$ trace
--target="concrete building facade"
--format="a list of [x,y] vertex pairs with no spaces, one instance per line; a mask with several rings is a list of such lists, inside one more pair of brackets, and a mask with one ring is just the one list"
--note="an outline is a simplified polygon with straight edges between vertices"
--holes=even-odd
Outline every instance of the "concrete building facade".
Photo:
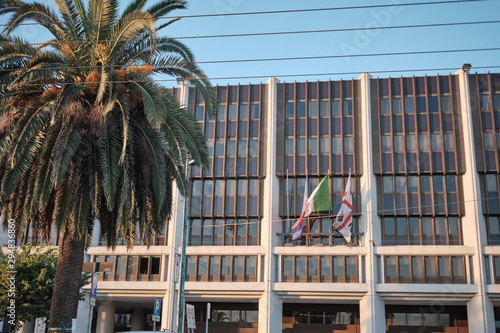
[[[198,333],[205,330],[207,302],[212,307],[208,327],[210,332],[276,333],[315,332],[497,332],[500,320],[500,74],[470,74],[466,67],[450,75],[389,78],[375,78],[365,73],[351,80],[282,83],[271,77],[265,84],[217,86],[219,109],[216,119],[206,118],[203,100],[195,88],[182,85],[171,90],[195,116],[205,131],[211,161],[208,168],[190,167],[190,194],[188,208],[178,192],[174,198],[174,214],[149,248],[139,242],[130,251],[119,245],[113,252],[101,245],[98,226],[94,230],[93,245],[87,252],[89,262],[112,262],[112,271],[100,274],[97,301],[93,314],[92,332],[113,332],[152,329],[151,315],[155,298],[162,299],[162,313],[157,328],[169,331],[177,330],[179,256],[181,252],[185,214],[188,219],[186,257],[185,303],[194,304]],[[309,217],[301,239],[292,240],[291,227],[301,213],[306,176],[310,194],[325,174],[329,176],[332,209]],[[332,227],[349,174],[352,178],[354,224],[352,241],[349,245]],[[79,305],[78,332],[87,332],[89,308],[87,300]]]

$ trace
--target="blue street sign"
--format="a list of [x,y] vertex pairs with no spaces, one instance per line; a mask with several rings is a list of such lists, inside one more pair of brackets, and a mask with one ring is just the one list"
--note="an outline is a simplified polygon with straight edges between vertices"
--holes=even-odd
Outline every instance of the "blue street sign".
[[91,290],[90,301],[90,305],[94,306],[96,302],[97,295],[98,277],[97,273],[95,271],[92,276]]
[[153,315],[156,316],[160,316],[161,306],[161,299],[155,299],[154,307],[154,311]]

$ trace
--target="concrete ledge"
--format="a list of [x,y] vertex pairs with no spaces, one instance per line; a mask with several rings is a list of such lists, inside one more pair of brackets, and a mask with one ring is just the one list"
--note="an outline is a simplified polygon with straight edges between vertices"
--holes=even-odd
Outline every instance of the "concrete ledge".
[[446,304],[464,304],[477,294],[478,290],[477,285],[457,284],[388,284],[377,284],[375,289],[378,294],[385,302],[389,304],[393,301],[396,303],[401,301],[417,303],[422,302],[427,303],[431,302],[436,303],[436,302]]
[[297,300],[314,302],[315,301],[325,300],[346,301],[359,301],[368,291],[368,284],[350,283],[292,283],[282,282],[280,283],[275,283],[273,289],[278,296],[282,299]]
[[287,246],[285,247],[277,247],[273,250],[275,255],[367,255],[368,251],[368,247],[356,246],[351,247],[347,246],[322,246],[324,247],[312,246],[307,247],[305,246]]
[[380,246],[374,247],[374,253],[377,255],[474,255],[475,251],[474,247],[468,246],[415,246]]

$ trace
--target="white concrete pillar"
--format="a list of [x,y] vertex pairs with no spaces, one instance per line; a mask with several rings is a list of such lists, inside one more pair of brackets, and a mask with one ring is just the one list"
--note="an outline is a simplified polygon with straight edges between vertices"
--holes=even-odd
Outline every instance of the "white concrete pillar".
[[360,323],[360,333],[381,333],[386,332],[385,309],[385,304],[383,300],[377,295],[366,295],[361,299],[359,303]]
[[276,271],[273,267],[276,263],[273,257],[274,247],[278,245],[279,239],[276,233],[279,229],[279,216],[277,207],[279,207],[279,182],[276,176],[276,159],[277,155],[276,150],[277,130],[277,85],[280,81],[272,77],[267,80],[267,127],[266,131],[267,135],[266,150],[266,177],[264,182],[263,215],[261,230],[261,245],[266,248],[264,275],[265,290],[259,301],[259,320],[258,329],[259,333],[273,333],[282,331],[282,302],[275,294],[273,290],[276,279],[274,272]]
[[136,331],[145,330],[146,328],[146,309],[142,308],[134,308],[131,319],[131,331]]
[[468,71],[461,69],[454,73],[458,76],[461,113],[462,117],[464,150],[466,171],[462,177],[464,192],[464,197],[465,215],[462,219],[462,224],[464,241],[464,245],[474,247],[475,254],[472,258],[472,266],[474,282],[477,286],[478,294],[467,304],[468,312],[468,325],[470,331],[485,332],[495,332],[495,323],[493,310],[493,306],[485,290],[486,277],[485,272],[485,261],[482,251],[483,246],[487,245],[486,226],[484,215],[482,213],[482,206],[480,184],[480,180],[476,164],[476,155],[474,142],[471,100]]
[[377,213],[377,194],[376,179],[373,170],[373,152],[372,141],[373,141],[370,83],[371,75],[364,73],[358,77],[360,84],[361,124],[361,132],[362,134],[361,143],[363,155],[362,161],[363,165],[363,175],[359,178],[360,184],[362,214],[359,219],[359,231],[365,233],[365,236],[360,238],[360,246],[367,248],[367,253],[365,261],[366,282],[368,286],[368,292],[359,303],[360,317],[360,331],[363,333],[385,332],[385,306],[384,301],[376,294],[375,287],[377,282],[378,268],[373,246],[375,244],[382,245],[381,231],[381,220]]
[[[161,329],[165,329],[173,332],[176,331],[177,323],[178,301],[178,283],[174,283],[177,277],[180,281],[180,275],[176,277],[175,274],[180,274],[180,267],[178,272],[176,272],[175,263],[176,265],[176,254],[181,254],[181,244],[183,237],[184,214],[185,200],[176,187],[175,189],[172,200],[176,208],[173,212],[168,228],[168,243],[170,246],[167,277],[168,284],[168,288],[162,301]],[[189,83],[183,82],[180,86],[179,101],[182,107],[188,108],[189,99]]]
[[103,244],[99,244],[100,240],[101,228],[100,221],[97,219],[95,219],[94,222],[94,228],[93,228],[91,244],[92,247],[96,246],[105,245]]
[[98,308],[97,320],[96,329],[96,333],[107,333],[114,332],[114,319],[115,315],[116,305],[115,301],[108,300],[104,301],[100,301]]

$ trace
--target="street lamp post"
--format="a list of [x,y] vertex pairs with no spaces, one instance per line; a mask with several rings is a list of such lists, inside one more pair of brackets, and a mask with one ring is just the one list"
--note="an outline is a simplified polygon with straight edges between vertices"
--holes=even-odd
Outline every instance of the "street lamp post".
[[181,247],[181,276],[179,280],[179,291],[177,327],[177,333],[183,333],[183,320],[184,298],[184,290],[186,267],[186,246],[188,238],[188,212],[189,204],[190,186],[189,182],[191,165],[194,165],[194,160],[190,160],[186,166],[186,176],[188,187],[186,192],[186,196],[184,202],[184,211],[183,236]]

